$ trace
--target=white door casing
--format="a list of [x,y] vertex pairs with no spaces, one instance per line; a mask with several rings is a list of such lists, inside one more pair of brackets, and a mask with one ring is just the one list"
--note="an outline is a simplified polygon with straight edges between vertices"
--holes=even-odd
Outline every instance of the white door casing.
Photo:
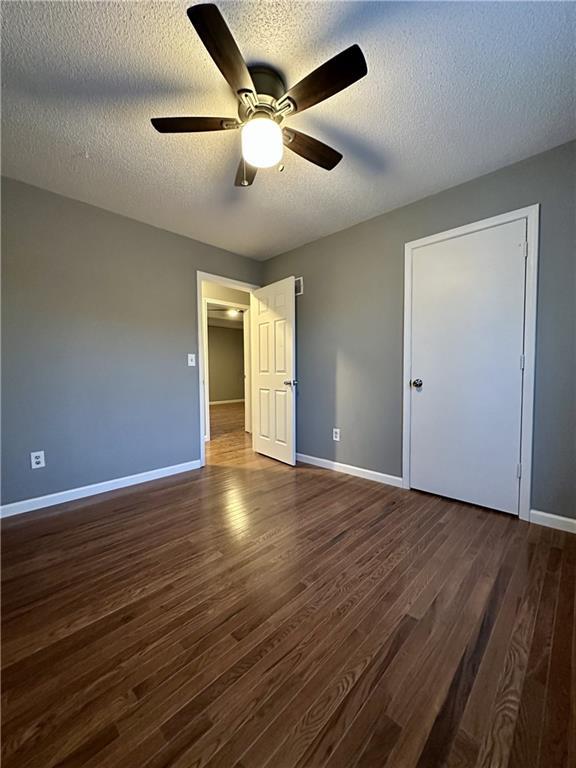
[[295,465],[295,410],[296,404],[295,381],[295,277],[289,277],[254,291],[251,296],[251,314],[252,398],[253,450],[291,465]]
[[251,337],[250,314],[250,310],[248,309],[243,312],[243,333],[244,355],[244,395],[245,427],[245,431],[251,433],[252,431],[252,397],[251,374]]
[[[527,517],[528,513],[531,458],[538,210],[536,206],[408,244],[406,248],[405,375],[403,472],[405,485]],[[422,379],[422,387],[410,386],[408,382]]]
[[208,335],[208,320],[207,307],[208,303],[207,299],[200,299],[202,310],[200,319],[202,330],[201,336],[202,342],[201,348],[202,352],[202,378],[201,385],[204,391],[204,407],[203,430],[204,436],[203,438],[205,442],[210,440],[210,400],[209,393],[210,389],[209,384],[209,358]]

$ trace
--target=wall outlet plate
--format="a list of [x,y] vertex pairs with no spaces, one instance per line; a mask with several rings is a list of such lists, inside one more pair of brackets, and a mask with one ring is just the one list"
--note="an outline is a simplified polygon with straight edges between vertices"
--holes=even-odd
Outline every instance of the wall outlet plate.
[[35,452],[31,452],[30,455],[31,468],[33,469],[42,468],[46,466],[45,457],[44,451],[37,451]]
[[340,429],[338,428],[333,428],[333,440],[336,441],[340,441]]

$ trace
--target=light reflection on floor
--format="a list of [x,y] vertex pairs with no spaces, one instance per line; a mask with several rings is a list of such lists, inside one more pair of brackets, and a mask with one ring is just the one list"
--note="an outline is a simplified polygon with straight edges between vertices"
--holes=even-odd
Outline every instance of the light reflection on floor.
[[225,503],[226,505],[224,510],[230,531],[235,534],[237,538],[242,539],[248,531],[250,526],[250,517],[244,502],[241,489],[237,488],[230,488],[225,491]]
[[283,510],[283,519],[286,521],[290,515],[294,520],[294,531],[298,530],[298,506],[296,477],[288,479],[285,475],[285,465],[252,452],[252,444],[251,435],[244,430],[244,410],[243,403],[215,405],[210,408],[211,440],[206,443],[206,461],[207,469],[226,469],[226,480],[220,496],[222,506],[219,510],[219,522],[223,525],[233,541],[247,543],[252,533],[252,520],[261,518],[261,513],[251,492],[251,486],[246,474],[257,473],[260,484],[268,485],[267,480],[276,485],[279,472],[283,476],[282,489],[280,498]]

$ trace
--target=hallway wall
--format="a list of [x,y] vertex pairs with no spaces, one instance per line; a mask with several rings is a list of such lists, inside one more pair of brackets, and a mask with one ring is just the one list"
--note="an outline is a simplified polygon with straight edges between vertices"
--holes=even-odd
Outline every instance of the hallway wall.
[[208,325],[209,387],[210,403],[240,399],[244,399],[244,356],[243,333],[242,329],[229,328]]

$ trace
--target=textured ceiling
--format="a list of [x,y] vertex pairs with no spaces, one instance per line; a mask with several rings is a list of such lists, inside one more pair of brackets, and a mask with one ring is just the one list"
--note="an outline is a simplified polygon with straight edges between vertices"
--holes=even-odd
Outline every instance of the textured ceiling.
[[573,3],[271,2],[220,2],[220,6],[248,62],[268,61],[283,71],[290,85],[351,43],[359,42],[368,62],[369,75],[353,87],[288,122],[329,143],[344,153],[343,162],[329,174],[287,151],[284,172],[261,170],[253,187],[239,190],[232,183],[239,156],[239,136],[236,132],[164,137],[150,128],[149,117],[180,114],[235,115],[235,99],[187,20],[185,2],[3,2],[3,16],[3,170],[4,174],[254,258],[266,258],[567,141],[575,136],[575,7]]

